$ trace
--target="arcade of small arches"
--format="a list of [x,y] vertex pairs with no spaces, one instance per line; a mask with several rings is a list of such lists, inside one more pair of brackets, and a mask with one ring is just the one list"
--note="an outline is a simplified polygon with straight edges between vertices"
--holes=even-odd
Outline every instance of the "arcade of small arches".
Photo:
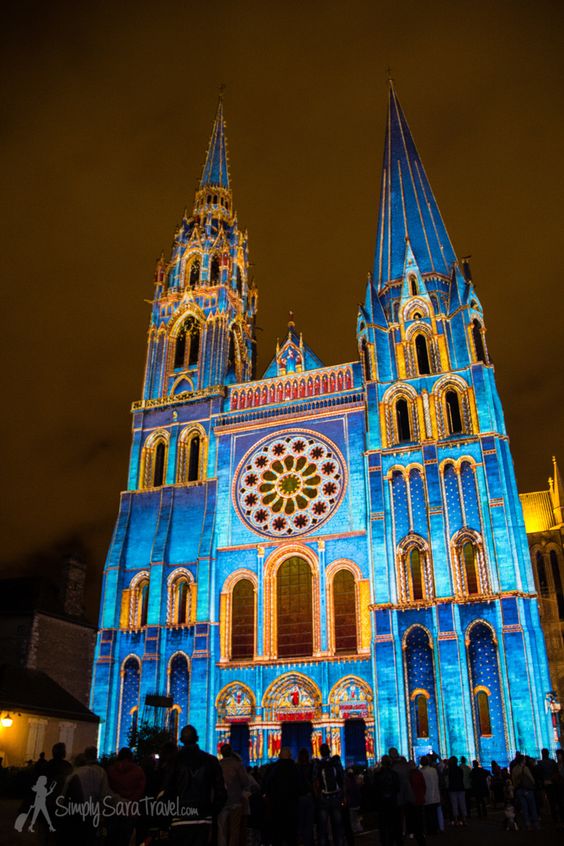
[[550,597],[554,597],[556,601],[556,609],[559,620],[564,622],[564,588],[562,551],[556,544],[550,543],[542,546],[536,546],[531,549],[531,556],[534,566],[533,568],[538,592],[544,600]]
[[[357,565],[347,560],[338,560],[329,565],[322,575],[316,558],[310,550],[296,545],[294,549],[266,560],[263,585],[259,586],[256,575],[250,570],[238,570],[230,575],[223,586],[220,599],[220,639],[221,659],[223,663],[242,663],[255,661],[259,658],[265,661],[285,661],[289,659],[367,654],[370,648],[369,581],[363,578]],[[323,616],[320,610],[322,605],[327,609]]]
[[[177,440],[176,449],[176,470],[174,474],[174,483],[182,485],[203,481],[206,477],[207,455],[207,447],[208,441],[204,428],[199,424],[189,424],[181,430]],[[170,459],[170,434],[168,430],[156,430],[147,437],[142,449],[140,477],[140,487],[144,489],[160,487],[167,483],[167,472]]]
[[265,381],[248,388],[243,387],[231,389],[230,394],[230,410],[240,410],[293,400],[338,392],[354,388],[352,369],[349,365],[343,367],[339,367],[317,374],[313,373],[299,377],[294,375]]
[[435,437],[440,439],[465,434],[471,434],[476,430],[473,392],[467,383],[460,377],[449,375],[438,380],[430,393],[418,394],[413,386],[405,383],[399,383],[387,391],[382,398],[382,405],[385,424],[384,431],[386,446],[418,442],[426,438]]
[[[182,287],[189,289],[193,289],[208,285],[216,285],[230,283],[242,297],[246,275],[244,268],[245,260],[243,254],[233,260],[227,251],[218,248],[217,243],[210,253],[202,253],[191,248],[188,255],[183,259],[180,274],[174,274],[178,280],[178,284],[170,284],[171,288]],[[224,202],[230,202],[226,198]],[[169,275],[169,279],[174,278]]]

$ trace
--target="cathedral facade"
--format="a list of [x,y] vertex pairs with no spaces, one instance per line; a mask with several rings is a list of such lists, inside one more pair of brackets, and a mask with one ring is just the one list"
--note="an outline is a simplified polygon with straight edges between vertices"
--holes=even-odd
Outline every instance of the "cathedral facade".
[[222,102],[218,109],[193,210],[177,228],[170,257],[157,262],[142,399],[134,402],[129,474],[105,568],[91,707],[102,719],[100,750],[108,754],[129,743],[132,729],[152,720],[175,731],[188,722],[197,726],[203,747],[212,750],[228,738],[246,761],[263,762],[276,756],[282,746],[316,752],[325,740],[348,763],[372,763],[392,746],[415,758],[430,750],[503,763],[518,749],[534,755],[554,742],[547,700],[551,685],[533,575],[503,412],[487,347],[484,315],[466,262],[458,262],[393,86],[390,91],[374,266],[356,322],[359,360],[325,367],[291,322],[263,376],[256,376],[255,319],[258,295],[249,273],[248,243],[233,207]]

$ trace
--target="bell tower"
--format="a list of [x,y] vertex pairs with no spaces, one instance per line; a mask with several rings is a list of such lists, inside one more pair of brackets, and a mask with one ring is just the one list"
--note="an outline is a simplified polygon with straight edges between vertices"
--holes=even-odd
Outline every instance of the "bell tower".
[[252,376],[254,353],[254,322],[257,304],[257,293],[250,279],[247,232],[240,230],[233,204],[223,103],[220,97],[201,178],[195,194],[192,215],[185,213],[175,233],[169,260],[162,256],[157,263],[155,275],[155,292],[152,306],[143,399],[153,400],[249,380]]

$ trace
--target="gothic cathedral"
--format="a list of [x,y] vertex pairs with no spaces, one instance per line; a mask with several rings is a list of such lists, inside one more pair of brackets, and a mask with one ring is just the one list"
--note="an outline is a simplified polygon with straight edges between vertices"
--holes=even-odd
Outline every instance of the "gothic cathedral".
[[430,750],[504,764],[517,749],[535,755],[554,744],[546,703],[551,685],[525,529],[502,407],[487,346],[484,316],[467,263],[457,259],[394,88],[390,88],[374,267],[357,320],[359,360],[325,367],[292,323],[262,377],[255,376],[255,321],[258,293],[250,277],[247,233],[238,226],[230,180],[223,108],[220,101],[192,213],[177,228],[170,257],[157,262],[142,399],[134,403],[129,475],[106,563],[91,705],[102,721],[100,748],[106,754],[130,743],[131,730],[147,721],[168,727],[174,734],[187,722],[197,726],[203,747],[211,751],[228,738],[246,761],[263,762],[277,756],[282,745],[317,753],[324,740],[348,763],[372,763],[392,746],[415,758]]

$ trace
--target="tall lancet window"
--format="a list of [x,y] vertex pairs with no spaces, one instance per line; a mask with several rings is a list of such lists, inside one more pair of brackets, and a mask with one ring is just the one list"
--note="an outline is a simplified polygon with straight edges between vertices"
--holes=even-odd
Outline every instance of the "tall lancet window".
[[194,317],[190,316],[181,326],[176,336],[173,364],[173,369],[182,369],[186,367],[192,366],[198,363],[200,341],[200,334],[198,322]]
[[220,262],[218,256],[213,256],[211,261],[210,280],[212,284],[217,284],[220,280]]
[[119,748],[131,746],[131,733],[136,730],[139,704],[140,670],[140,663],[138,657],[130,656],[124,663],[121,672],[121,700],[119,742]]
[[477,551],[475,546],[472,542],[468,541],[462,546],[462,554],[466,586],[466,590],[469,595],[473,595],[479,593],[479,581],[478,572]]
[[474,319],[472,325],[472,334],[474,345],[476,360],[483,363],[487,363],[487,359],[483,334],[483,328],[477,319]]
[[199,283],[200,279],[200,263],[199,259],[195,259],[190,266],[189,279],[189,286],[192,288],[196,287]]
[[166,452],[166,445],[161,439],[157,444],[155,450],[153,486],[158,487],[162,486],[164,481],[164,475]]
[[446,391],[445,402],[449,435],[462,433],[463,429],[460,407],[459,397],[457,392],[453,390]]
[[431,374],[429,352],[426,337],[422,334],[417,334],[415,338],[415,346],[418,370],[419,375],[426,375]]
[[200,439],[199,435],[194,435],[190,441],[188,461],[188,476],[187,481],[197,481],[199,477],[200,446]]
[[412,438],[411,433],[411,429],[408,403],[406,399],[401,398],[396,401],[396,418],[398,441],[401,442],[409,442]]

